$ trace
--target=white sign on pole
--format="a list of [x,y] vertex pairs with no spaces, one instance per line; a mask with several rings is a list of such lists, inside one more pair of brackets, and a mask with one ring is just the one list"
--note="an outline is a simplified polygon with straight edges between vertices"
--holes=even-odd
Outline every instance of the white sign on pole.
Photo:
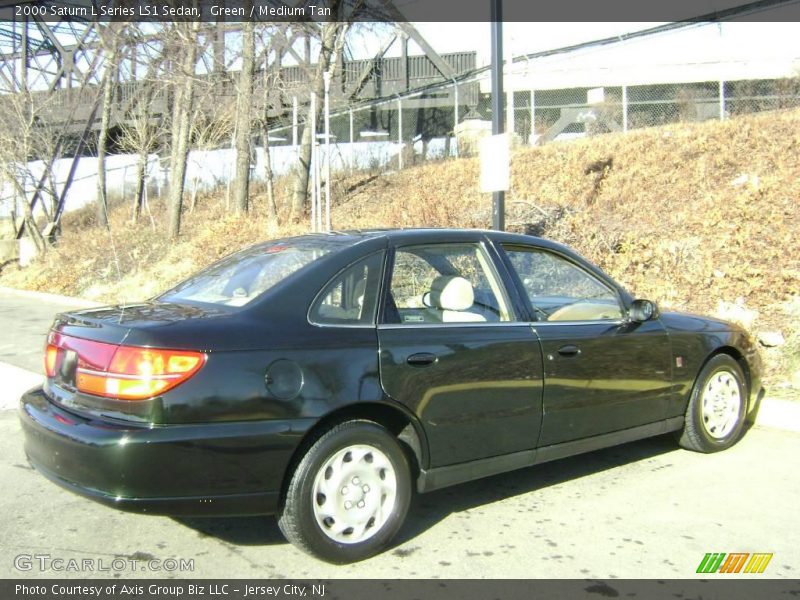
[[602,87],[587,89],[587,104],[592,105],[602,104],[605,100],[604,95],[604,88]]
[[510,182],[510,139],[508,133],[481,138],[479,147],[480,167],[480,187],[482,192],[488,193],[498,191],[508,191]]

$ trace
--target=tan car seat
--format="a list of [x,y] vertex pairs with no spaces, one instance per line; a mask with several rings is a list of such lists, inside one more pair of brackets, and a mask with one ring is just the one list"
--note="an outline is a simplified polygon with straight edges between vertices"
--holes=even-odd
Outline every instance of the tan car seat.
[[442,322],[484,322],[487,320],[482,315],[467,311],[474,305],[474,291],[470,282],[464,278],[455,276],[438,276],[431,285],[430,300],[432,306],[442,312]]

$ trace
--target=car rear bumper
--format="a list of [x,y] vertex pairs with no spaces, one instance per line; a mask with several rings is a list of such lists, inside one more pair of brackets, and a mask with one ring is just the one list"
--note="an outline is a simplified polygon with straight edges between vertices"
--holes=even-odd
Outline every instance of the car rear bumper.
[[232,515],[271,514],[277,510],[285,471],[303,435],[314,423],[313,419],[281,420],[144,427],[85,418],[64,410],[49,401],[41,388],[36,388],[21,396],[20,415],[25,441],[25,451],[32,466],[51,480],[72,491],[110,506],[129,511],[173,515]]

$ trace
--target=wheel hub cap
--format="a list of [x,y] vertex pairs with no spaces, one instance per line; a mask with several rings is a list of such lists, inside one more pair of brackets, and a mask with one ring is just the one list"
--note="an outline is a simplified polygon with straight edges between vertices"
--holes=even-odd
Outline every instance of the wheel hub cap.
[[387,456],[377,448],[367,445],[353,445],[338,451],[325,462],[315,477],[313,489],[314,516],[321,530],[334,541],[350,544],[361,542],[371,537],[379,531],[389,518],[395,503],[397,482],[396,474]]
[[716,439],[721,439],[727,436],[736,425],[741,407],[741,395],[739,385],[735,376],[728,371],[720,371],[713,374],[711,378],[707,381],[703,390],[702,401],[702,412],[704,428],[709,435]]

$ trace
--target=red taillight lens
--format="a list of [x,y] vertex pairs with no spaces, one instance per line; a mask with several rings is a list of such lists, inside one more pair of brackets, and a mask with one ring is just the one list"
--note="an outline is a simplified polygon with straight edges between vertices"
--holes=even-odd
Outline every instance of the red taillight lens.
[[149,398],[168,391],[192,377],[205,363],[205,354],[187,351],[176,351],[119,346],[114,354],[106,371],[100,372],[79,366],[77,371],[76,386],[80,391],[101,396],[133,400]]
[[78,390],[85,393],[118,399],[137,400],[149,398],[165,392],[188,380],[202,367],[206,359],[206,354],[190,351],[157,349],[115,345],[55,334],[47,350],[46,365],[50,377],[55,375],[57,358],[53,359],[53,369],[49,371],[51,346],[55,349],[53,354],[56,358],[61,350],[71,350],[77,354],[77,367],[75,375],[75,384]]
[[54,377],[57,369],[57,361],[59,348],[53,344],[48,344],[46,348],[45,357],[45,370],[47,377]]

